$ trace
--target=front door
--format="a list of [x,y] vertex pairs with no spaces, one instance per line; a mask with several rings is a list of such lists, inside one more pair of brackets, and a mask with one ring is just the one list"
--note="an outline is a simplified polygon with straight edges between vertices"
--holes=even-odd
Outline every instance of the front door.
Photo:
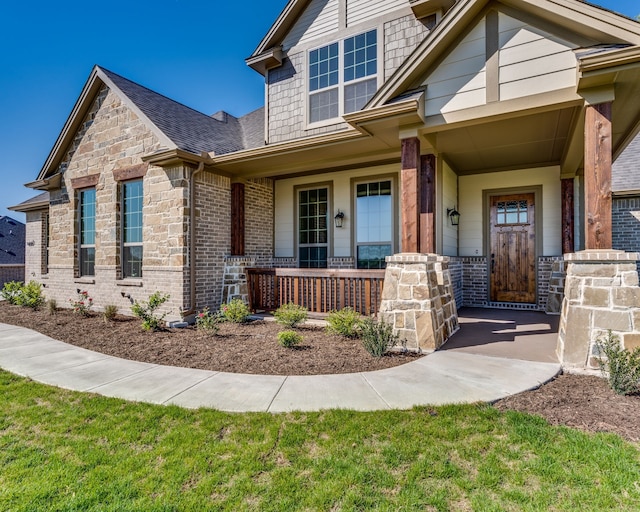
[[536,262],[535,239],[535,193],[530,193],[490,196],[490,301],[497,302],[534,303],[536,299]]

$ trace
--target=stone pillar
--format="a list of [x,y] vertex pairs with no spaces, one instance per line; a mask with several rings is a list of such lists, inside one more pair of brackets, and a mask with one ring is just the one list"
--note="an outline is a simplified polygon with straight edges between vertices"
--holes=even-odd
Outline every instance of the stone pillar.
[[246,275],[246,268],[255,266],[255,259],[248,257],[230,256],[225,258],[225,262],[223,278],[222,297],[221,303],[227,303],[236,298],[239,298],[248,304],[249,303],[248,288],[248,283]]
[[636,347],[640,339],[640,291],[636,266],[638,254],[611,250],[588,250],[565,255],[566,271],[565,292],[558,336],[557,354],[563,366],[577,368],[598,368],[596,342],[610,330],[619,337],[622,343],[628,348]]
[[459,327],[456,307],[448,264],[450,258],[433,254],[404,253],[386,257],[387,263],[381,303],[380,316],[384,321],[393,325],[394,331],[401,339],[406,341],[407,349],[418,352],[431,352],[442,346]]

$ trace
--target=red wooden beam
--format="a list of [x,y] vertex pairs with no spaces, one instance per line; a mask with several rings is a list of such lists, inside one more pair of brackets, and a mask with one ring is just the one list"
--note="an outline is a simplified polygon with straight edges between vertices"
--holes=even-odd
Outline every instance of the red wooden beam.
[[587,105],[585,115],[585,151],[584,166],[585,188],[585,249],[612,249],[612,214],[611,183],[612,147],[612,127],[611,120],[612,104],[609,102],[596,105]]
[[420,244],[419,251],[422,253],[436,253],[435,228],[435,209],[436,197],[435,178],[436,174],[435,167],[436,162],[434,154],[421,156],[420,189],[421,193],[420,210],[420,225],[419,229],[420,237]]
[[562,213],[562,248],[563,254],[572,253],[575,251],[574,236],[574,181],[571,177],[570,179],[561,179]]
[[420,248],[420,220],[419,215],[420,209],[419,170],[420,160],[420,141],[416,138],[402,139],[401,164],[401,194],[402,228],[401,238],[402,246],[402,252],[419,252]]
[[231,256],[244,256],[245,252],[245,187],[243,183],[232,183],[231,188]]

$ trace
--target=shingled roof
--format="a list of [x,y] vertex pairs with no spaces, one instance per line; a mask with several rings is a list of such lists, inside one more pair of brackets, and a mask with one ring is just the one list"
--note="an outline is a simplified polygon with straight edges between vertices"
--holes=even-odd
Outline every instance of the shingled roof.
[[2,216],[0,219],[0,265],[15,264],[24,264],[25,260],[25,227],[22,223],[7,216]]
[[[146,117],[180,149],[197,154],[204,152],[215,152],[215,154],[224,154],[264,145],[264,124],[255,122],[256,117],[264,117],[263,113],[252,112],[243,118],[237,118],[226,113],[210,116],[206,115],[136,83],[102,67],[97,68],[132,102],[139,108]],[[258,137],[256,131],[261,132]]]
[[612,190],[614,193],[619,192],[640,191],[640,135],[637,135],[623,151],[613,164],[612,169]]

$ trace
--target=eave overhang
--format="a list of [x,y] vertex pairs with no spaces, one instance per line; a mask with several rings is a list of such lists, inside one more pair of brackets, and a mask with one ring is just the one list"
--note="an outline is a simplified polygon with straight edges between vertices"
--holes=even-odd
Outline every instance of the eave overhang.
[[58,172],[52,176],[24,184],[27,188],[31,188],[37,190],[41,190],[46,191],[55,190],[61,188],[62,178],[62,173]]
[[372,133],[364,127],[372,123],[387,120],[402,118],[401,125],[421,124],[425,122],[424,111],[425,113],[424,98],[425,94],[423,90],[419,95],[410,99],[393,102],[378,107],[355,112],[344,115],[344,120],[353,127],[361,131],[365,130],[366,133]]
[[410,0],[410,6],[415,15],[418,19],[434,13],[440,10],[446,11],[452,7],[456,2],[456,0]]
[[176,148],[168,150],[162,151],[147,155],[141,157],[142,161],[160,167],[167,167],[186,164],[187,165],[196,166],[202,163],[209,164],[212,162],[211,155],[205,153],[199,155]]
[[29,202],[17,205],[7,207],[9,210],[24,213],[32,211],[43,210],[49,208],[49,201],[47,200],[45,201]]
[[259,73],[264,76],[268,70],[278,67],[282,64],[285,55],[280,46],[269,49],[258,55],[247,58],[246,61],[247,65]]

